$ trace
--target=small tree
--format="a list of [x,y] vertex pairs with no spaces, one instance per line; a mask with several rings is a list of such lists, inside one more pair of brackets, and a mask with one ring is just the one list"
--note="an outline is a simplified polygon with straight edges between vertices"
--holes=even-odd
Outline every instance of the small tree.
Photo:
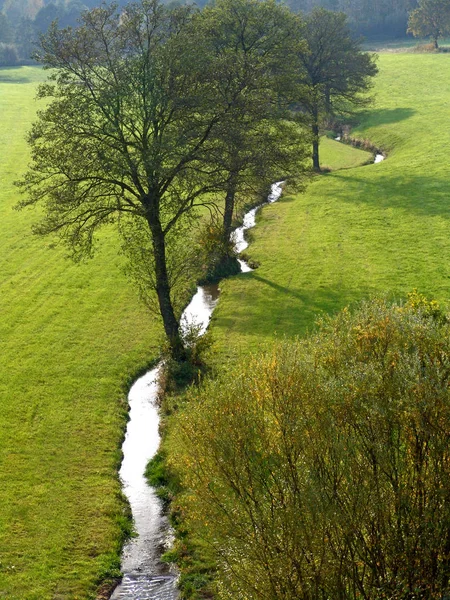
[[410,13],[408,21],[408,33],[412,33],[416,37],[430,37],[434,43],[435,49],[438,49],[438,39],[441,37],[450,33],[450,0],[420,0],[418,7]]
[[370,87],[372,78],[377,72],[374,56],[361,51],[359,42],[353,38],[347,23],[347,16],[343,13],[337,13],[323,9],[315,9],[305,19],[305,36],[308,48],[299,54],[300,62],[297,98],[299,107],[307,116],[312,131],[312,151],[313,169],[320,172],[319,145],[320,126],[324,120],[338,114],[348,114],[358,106],[366,105],[368,101],[367,91]]

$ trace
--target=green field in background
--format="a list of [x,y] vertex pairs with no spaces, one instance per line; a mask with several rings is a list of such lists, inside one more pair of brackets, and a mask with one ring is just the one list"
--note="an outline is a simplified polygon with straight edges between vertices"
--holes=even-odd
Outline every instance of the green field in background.
[[362,298],[387,293],[398,299],[414,288],[443,302],[448,301],[450,288],[450,186],[448,169],[450,133],[448,118],[450,103],[450,54],[384,54],[379,57],[379,71],[374,87],[375,104],[361,119],[361,124],[351,135],[370,140],[389,155],[384,163],[337,171],[316,177],[303,194],[293,195],[288,193],[276,204],[264,208],[259,215],[257,226],[250,234],[251,244],[246,252],[261,265],[255,272],[240,275],[221,284],[222,296],[213,320],[212,331],[224,356],[257,349],[271,341],[274,335],[290,337],[303,334],[314,326],[317,317],[321,312],[332,313]]

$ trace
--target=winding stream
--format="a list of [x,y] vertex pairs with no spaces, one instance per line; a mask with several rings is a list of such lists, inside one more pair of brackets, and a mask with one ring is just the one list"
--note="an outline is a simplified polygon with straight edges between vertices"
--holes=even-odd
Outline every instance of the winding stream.
[[[179,597],[176,585],[177,577],[168,566],[160,561],[161,554],[170,544],[170,529],[167,519],[162,510],[162,505],[153,488],[148,485],[144,475],[146,465],[156,452],[160,444],[159,427],[159,417],[157,405],[157,382],[160,364],[136,381],[130,390],[128,398],[130,410],[126,434],[122,449],[124,457],[119,474],[123,484],[124,491],[130,503],[137,536],[133,538],[125,545],[122,556],[122,565],[123,579],[112,595],[111,600],[175,600]],[[184,312],[181,321],[181,326],[185,328],[193,323],[199,327],[201,335],[205,332],[220,295],[219,285],[206,285],[199,288]],[[276,202],[282,193],[282,181],[271,185],[271,190],[266,202],[252,209],[244,216],[243,225],[234,231],[233,236],[236,251],[240,253],[249,246],[245,239],[245,231],[255,226],[257,212],[264,204]],[[239,260],[242,272],[247,272],[252,270],[243,260]],[[374,162],[378,163],[385,159],[383,154],[377,153]]]
[[[130,503],[137,537],[131,539],[124,547],[122,557],[123,580],[112,594],[111,600],[176,600],[178,596],[176,585],[176,574],[170,571],[169,567],[160,561],[160,556],[170,543],[170,530],[167,517],[163,515],[162,505],[153,488],[148,485],[144,475],[146,465],[156,452],[160,444],[159,427],[159,417],[157,405],[157,381],[160,367],[159,365],[136,381],[130,390],[128,398],[130,409],[125,439],[122,448],[124,457],[119,474],[123,485],[123,489]],[[201,335],[206,331],[213,311],[218,301],[220,292],[218,285],[206,285],[199,288],[182,315],[181,326],[185,328],[194,322],[199,327]],[[272,203],[279,199],[282,191],[281,182],[273,184],[266,202],[251,210],[244,216],[243,225],[233,233],[236,251],[241,253],[248,245],[244,238],[244,231],[255,226],[256,213],[263,204]],[[244,261],[240,261],[242,272],[252,271]]]

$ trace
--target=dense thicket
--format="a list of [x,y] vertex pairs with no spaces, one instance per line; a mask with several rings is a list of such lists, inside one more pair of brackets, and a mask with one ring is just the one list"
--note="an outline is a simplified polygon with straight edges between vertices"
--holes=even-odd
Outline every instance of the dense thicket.
[[442,598],[448,596],[450,571],[450,450],[447,437],[450,430],[450,325],[437,306],[414,293],[406,305],[391,305],[378,300],[363,304],[354,314],[345,310],[335,318],[324,318],[317,334],[302,342],[278,344],[271,353],[256,357],[240,369],[192,394],[188,405],[178,417],[171,444],[179,449],[172,459],[172,467],[180,474],[186,491],[182,504],[185,515],[214,551],[218,566],[218,594],[219,598],[289,600]]
[[[46,32],[52,21],[57,20],[61,27],[77,26],[81,13],[85,10],[100,6],[101,0],[0,0],[0,65],[12,65],[22,62],[29,62],[40,34]],[[117,0],[116,4],[122,6],[126,5],[126,0]]]
[[[60,26],[75,26],[82,11],[101,5],[100,0],[0,0],[0,64],[12,64],[29,60],[33,50],[33,44],[41,33],[45,32],[52,21],[58,19]],[[287,4],[292,10],[307,13],[318,7],[346,13],[352,28],[358,33],[367,36],[404,36],[407,29],[408,13],[417,7],[419,0],[288,0]],[[207,0],[200,0],[195,3],[201,6],[208,4]],[[120,6],[126,5],[126,0],[117,0],[116,3]]]

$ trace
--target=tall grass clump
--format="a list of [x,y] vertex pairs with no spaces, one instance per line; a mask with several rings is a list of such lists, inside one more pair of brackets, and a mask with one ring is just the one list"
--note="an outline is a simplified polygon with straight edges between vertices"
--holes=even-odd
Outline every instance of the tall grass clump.
[[414,292],[405,304],[390,304],[384,300],[366,301],[353,312],[346,309],[333,318],[322,318],[318,332],[303,341],[278,343],[271,351],[253,358],[238,370],[192,393],[188,407],[178,415],[169,443],[176,449],[170,463],[180,477],[185,490],[179,506],[190,527],[207,543],[217,564],[217,597],[223,599],[388,599],[443,598],[449,593],[450,561],[450,450],[447,437],[450,430],[450,326],[439,306]]

